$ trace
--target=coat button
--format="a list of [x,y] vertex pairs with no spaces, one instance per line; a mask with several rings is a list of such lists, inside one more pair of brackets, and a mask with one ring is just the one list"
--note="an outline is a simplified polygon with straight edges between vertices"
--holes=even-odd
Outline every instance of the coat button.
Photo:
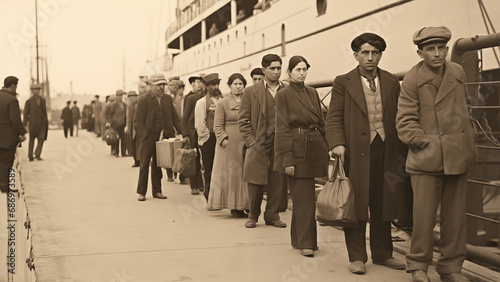
[[365,155],[364,153],[363,153],[361,153],[361,157],[363,157],[364,159]]
[[366,133],[364,133],[360,134],[364,137],[366,136]]

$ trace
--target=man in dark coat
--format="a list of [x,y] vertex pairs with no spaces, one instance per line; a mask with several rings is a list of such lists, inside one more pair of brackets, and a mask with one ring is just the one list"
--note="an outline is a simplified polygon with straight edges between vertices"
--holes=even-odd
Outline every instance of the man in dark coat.
[[157,166],[156,149],[156,143],[160,137],[160,133],[164,130],[164,138],[168,138],[175,137],[175,133],[174,126],[178,133],[182,133],[180,120],[175,110],[171,97],[168,95],[164,94],[164,90],[166,82],[164,75],[160,73],[151,76],[150,81],[151,87],[151,91],[139,98],[137,109],[134,121],[135,128],[141,138],[140,155],[140,168],[137,192],[139,195],[138,201],[144,201],[148,183],[148,171],[151,162],[151,173],[152,193],[154,198],[164,199],[168,198],[162,194],[161,182],[162,176],[161,168]]
[[24,121],[25,127],[29,122],[29,138],[28,157],[30,161],[33,161],[33,156],[34,140],[37,139],[37,146],[35,152],[35,157],[37,160],[41,160],[41,154],[44,141],[47,139],[48,127],[48,122],[46,106],[46,102],[44,98],[40,96],[40,92],[41,86],[38,84],[34,84],[30,87],[33,94],[31,98],[26,101],[24,109]]
[[393,75],[379,68],[378,64],[386,47],[385,41],[378,35],[371,33],[363,33],[354,39],[351,44],[358,67],[346,74],[336,77],[333,85],[331,102],[326,120],[326,134],[329,147],[334,155],[342,160],[347,175],[351,181],[354,191],[358,225],[354,228],[344,228],[345,238],[349,257],[351,273],[362,274],[366,272],[365,264],[367,260],[365,232],[367,219],[370,219],[370,246],[373,263],[396,269],[405,269],[405,263],[392,257],[393,247],[391,237],[391,220],[404,217],[405,207],[412,204],[405,201],[405,189],[408,189],[408,176],[403,170],[407,148],[398,138],[395,125],[398,98],[400,89],[398,79]]
[[198,195],[200,191],[204,191],[204,186],[202,177],[201,173],[200,152],[197,140],[198,138],[194,124],[194,112],[195,106],[197,101],[204,96],[204,84],[203,79],[199,76],[193,76],[188,79],[192,87],[192,91],[187,94],[185,98],[184,108],[182,120],[182,126],[183,138],[189,142],[190,148],[194,148],[197,152],[196,161],[196,171],[195,175],[189,177],[190,186],[191,190],[191,194]]
[[79,121],[81,116],[80,114],[80,110],[77,105],[77,101],[74,101],[73,103],[73,107],[71,108],[72,112],[72,116],[75,133],[75,136],[78,137]]
[[[4,86],[0,91],[0,132],[3,134],[0,134],[0,193],[7,193],[9,189],[9,170],[12,166],[15,158],[16,149],[18,144],[26,139],[25,135],[26,131],[21,120],[21,116],[20,112],[19,103],[16,97],[16,92],[18,81],[17,77],[9,76],[4,79]],[[5,208],[4,204],[1,205]]]
[[116,102],[111,103],[105,115],[107,126],[111,126],[117,133],[120,139],[112,145],[112,155],[119,157],[120,148],[121,146],[121,154],[123,158],[127,155],[126,150],[126,145],[124,141],[124,129],[126,125],[126,106],[123,100],[124,91],[120,89],[116,91]]
[[274,156],[274,137],[276,106],[275,98],[276,94],[283,86],[279,79],[281,75],[282,60],[277,54],[268,54],[263,57],[262,62],[263,71],[265,75],[264,80],[245,89],[242,98],[238,120],[239,129],[247,149],[244,161],[243,176],[243,181],[248,183],[250,206],[249,218],[245,224],[246,228],[254,228],[261,213],[261,206],[264,190],[267,185],[267,199],[264,218],[266,224],[281,228],[286,227],[286,223],[280,220],[279,213],[286,210],[287,192],[286,176],[273,170]]
[[134,163],[131,167],[139,167],[140,164],[137,156],[139,152],[139,147],[137,137],[137,132],[134,127],[133,124],[137,107],[137,100],[138,94],[134,91],[129,91],[127,95],[129,103],[128,102],[126,116],[127,124],[124,131],[127,134],[129,134],[131,143],[130,152],[134,159]]
[[66,139],[68,135],[68,130],[70,131],[70,135],[72,138],[73,134],[73,115],[72,111],[70,107],[71,101],[67,101],[67,105],[62,111],[61,118],[63,121],[63,125],[64,135]]
[[103,121],[101,119],[101,113],[103,106],[103,105],[101,101],[99,101],[99,95],[95,95],[94,103],[92,105],[92,111],[93,123],[92,127],[94,131],[97,135],[97,137],[101,137],[103,128],[102,125]]

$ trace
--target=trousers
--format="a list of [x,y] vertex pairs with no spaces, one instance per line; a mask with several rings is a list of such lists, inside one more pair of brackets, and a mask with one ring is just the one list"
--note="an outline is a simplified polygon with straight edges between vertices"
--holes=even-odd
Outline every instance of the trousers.
[[151,163],[151,172],[152,194],[160,193],[162,192],[161,187],[162,172],[160,167],[157,166],[156,145],[156,141],[160,140],[159,139],[160,135],[159,132],[156,136],[155,134],[147,136],[141,140],[140,153],[140,167],[138,183],[137,189],[137,193],[140,194],[145,195],[147,191],[148,179],[150,163]]
[[46,135],[46,128],[42,125],[39,130],[37,135],[32,135],[30,131],[29,136],[28,153],[28,157],[31,161],[33,158],[33,152],[35,139],[37,139],[37,145],[34,153],[36,157],[40,157],[41,155],[42,150]]
[[314,178],[308,178],[306,179],[287,176],[288,183],[288,187],[290,191],[293,203],[292,219],[290,232],[291,236],[291,245],[300,249],[317,249],[317,228],[315,216],[316,211],[315,204],[315,182]]
[[205,183],[204,196],[208,203],[209,192],[210,190],[211,175],[212,171],[215,152],[216,140],[215,133],[211,132],[208,140],[204,144],[200,146],[202,156],[202,160],[204,169],[204,179]]

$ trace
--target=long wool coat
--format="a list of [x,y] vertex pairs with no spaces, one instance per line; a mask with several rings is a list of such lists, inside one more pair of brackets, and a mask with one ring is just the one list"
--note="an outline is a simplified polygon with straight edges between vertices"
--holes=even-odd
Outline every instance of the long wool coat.
[[40,106],[37,105],[36,100],[34,96],[30,97],[25,103],[24,113],[24,117],[23,121],[25,125],[29,123],[29,134],[32,136],[38,136],[39,131],[42,127],[46,131],[44,140],[47,140],[48,130],[48,119],[47,115],[46,102],[44,98],[40,96]]
[[[333,85],[332,96],[326,120],[326,134],[329,147],[330,149],[343,144],[346,148],[345,162],[344,166],[347,175],[351,181],[355,193],[356,213],[359,221],[368,219],[370,162],[370,130],[367,105],[358,67],[346,74],[336,77]],[[383,112],[383,119],[385,135],[384,180],[383,195],[379,195],[383,202],[383,220],[391,220],[405,217],[405,205],[411,204],[405,202],[405,189],[409,189],[409,178],[404,167],[408,149],[398,138],[395,123],[398,99],[400,88],[398,79],[393,75],[381,69],[377,69],[380,84]]]

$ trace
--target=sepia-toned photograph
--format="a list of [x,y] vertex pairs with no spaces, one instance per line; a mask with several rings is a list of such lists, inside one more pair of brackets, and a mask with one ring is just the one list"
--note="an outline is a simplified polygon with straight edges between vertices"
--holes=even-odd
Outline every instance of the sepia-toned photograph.
[[0,0],[0,282],[302,282],[344,281],[369,282],[500,282],[500,0]]

